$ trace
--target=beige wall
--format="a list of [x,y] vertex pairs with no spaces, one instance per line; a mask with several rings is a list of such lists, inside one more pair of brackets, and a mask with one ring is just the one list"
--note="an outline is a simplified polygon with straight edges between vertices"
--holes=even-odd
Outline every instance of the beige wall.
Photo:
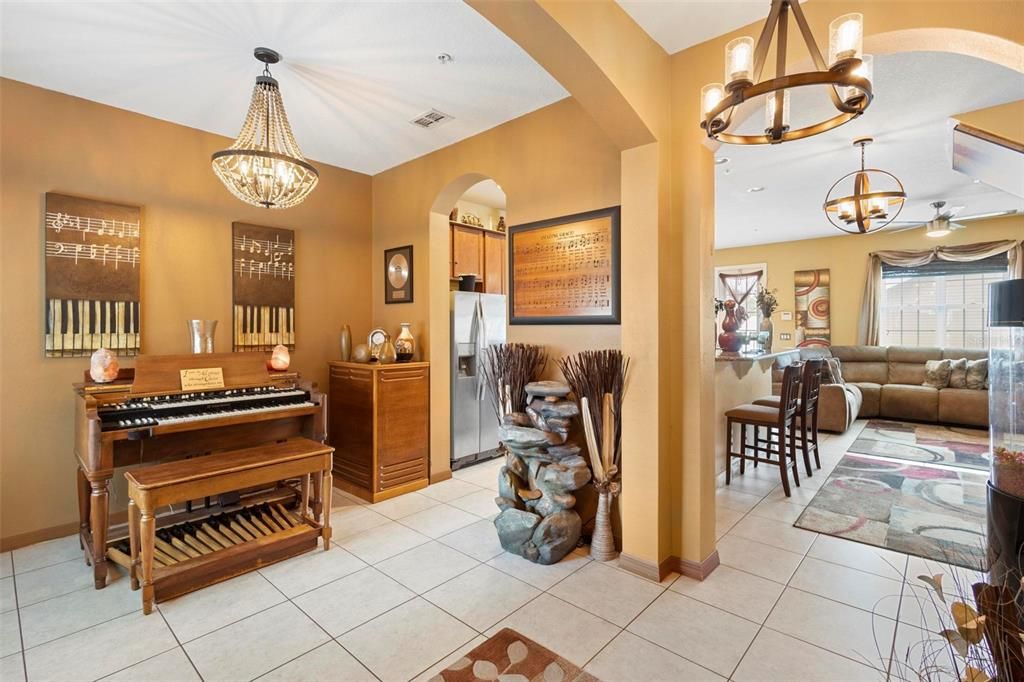
[[[449,250],[446,218],[449,207],[441,208],[444,218],[439,229],[431,230],[430,213],[439,195],[462,177],[465,189],[479,179],[465,180],[471,173],[498,181],[507,196],[507,221],[510,226],[619,204],[619,152],[574,99],[566,99],[463,141],[373,176],[373,322],[396,334],[400,322],[410,322],[420,345],[420,358],[430,358],[431,343],[440,343],[433,356],[431,413],[432,433],[432,473],[446,471],[449,459],[448,433],[449,413],[447,378],[448,321],[446,295],[436,296],[439,286],[447,290]],[[552,358],[578,350],[620,347],[619,326],[509,326],[509,341],[545,344]],[[383,250],[406,244],[414,244],[414,303],[386,305],[383,301]],[[436,310],[431,311],[430,292],[433,278]],[[360,337],[364,330],[353,328],[353,333]]]
[[186,318],[210,318],[222,321],[216,338],[219,349],[230,349],[231,273],[231,221],[242,221],[294,229],[297,233],[297,345],[292,364],[304,375],[325,384],[327,361],[336,357],[340,324],[348,322],[356,329],[368,329],[372,311],[366,291],[370,276],[371,228],[371,177],[319,163],[320,185],[302,206],[280,212],[249,207],[233,197],[211,173],[209,154],[230,144],[229,139],[9,80],[2,80],[0,187],[2,322],[0,424],[0,537],[7,541],[16,536],[77,521],[72,445],[74,404],[71,383],[81,380],[89,359],[46,359],[43,354],[43,246],[42,213],[45,192],[53,191],[143,206],[143,351],[157,354],[187,351]]
[[[767,267],[767,288],[777,290],[780,308],[773,316],[775,337],[773,349],[795,347],[795,321],[781,320],[781,311],[795,311],[793,273],[800,270],[829,268],[830,279],[832,343],[837,346],[857,343],[857,329],[870,252],[882,250],[926,250],[939,245],[955,245],[995,240],[1024,238],[1024,217],[1020,215],[970,222],[965,229],[938,239],[926,238],[923,230],[910,230],[898,233],[883,232],[865,235],[848,235],[717,250],[714,255],[714,266],[766,263]],[[778,340],[779,333],[789,333],[794,336],[788,341]]]

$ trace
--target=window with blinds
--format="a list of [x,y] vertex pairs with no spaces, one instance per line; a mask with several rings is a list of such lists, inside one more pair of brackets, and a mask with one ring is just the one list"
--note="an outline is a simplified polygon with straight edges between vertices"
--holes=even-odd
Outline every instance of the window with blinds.
[[990,330],[987,325],[989,284],[1008,278],[1008,262],[1006,253],[977,261],[960,263],[936,260],[924,266],[907,268],[882,264],[881,322],[880,342],[884,345],[903,345],[912,346],[985,349],[994,341],[992,335],[1005,334],[1005,329]]

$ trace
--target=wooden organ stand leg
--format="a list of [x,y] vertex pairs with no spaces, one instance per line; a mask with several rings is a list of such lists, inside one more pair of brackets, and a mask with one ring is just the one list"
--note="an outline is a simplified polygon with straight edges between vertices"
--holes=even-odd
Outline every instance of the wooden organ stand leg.
[[312,476],[313,490],[312,498],[313,502],[313,508],[312,512],[313,518],[320,519],[323,508],[322,502],[323,498],[323,476]]
[[106,549],[108,526],[109,504],[109,478],[91,481],[90,511],[89,518],[92,541],[92,557],[94,572],[94,584],[96,589],[101,589],[106,586],[107,572]]
[[129,569],[131,590],[138,590],[140,586],[139,579],[139,515],[139,510],[134,500],[129,499],[128,508],[128,514],[129,536],[131,564]]
[[300,518],[307,518],[309,514],[310,488],[310,474],[306,474],[302,476],[301,483],[301,497],[299,511]]
[[319,478],[321,479],[321,489],[323,493],[322,508],[323,506],[322,523],[322,535],[324,546],[324,552],[330,548],[331,533],[330,521],[332,506],[332,490],[333,482],[331,470],[329,469],[323,472]]
[[143,599],[143,612],[147,615],[151,613],[154,601],[153,570],[155,537],[155,519],[152,509],[142,509],[138,533],[141,546],[141,563]]
[[[89,529],[90,519],[90,497],[91,487],[80,465],[77,472],[78,510],[80,523],[79,534],[80,548],[85,551],[85,546],[84,537]],[[91,563],[91,556],[87,555],[84,557],[87,565]]]

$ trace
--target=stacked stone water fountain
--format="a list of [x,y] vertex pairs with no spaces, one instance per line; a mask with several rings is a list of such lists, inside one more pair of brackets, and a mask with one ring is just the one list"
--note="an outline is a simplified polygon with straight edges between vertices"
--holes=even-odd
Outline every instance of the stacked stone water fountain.
[[502,547],[535,563],[546,564],[556,563],[575,548],[581,536],[581,518],[574,510],[576,499],[572,492],[584,486],[591,479],[591,472],[577,445],[566,444],[572,419],[579,412],[576,403],[567,399],[570,389],[565,383],[552,381],[528,383],[526,412],[512,412],[505,415],[499,428],[499,438],[507,450],[506,463],[499,472],[497,505],[502,510],[494,522]]

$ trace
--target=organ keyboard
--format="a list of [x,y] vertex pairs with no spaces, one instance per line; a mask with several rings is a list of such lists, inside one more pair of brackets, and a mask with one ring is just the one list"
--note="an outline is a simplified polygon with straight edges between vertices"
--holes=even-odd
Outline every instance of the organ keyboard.
[[45,314],[45,348],[48,356],[87,356],[100,347],[118,351],[123,355],[135,355],[140,348],[140,306],[138,301],[119,301],[47,299]]
[[[109,526],[109,483],[115,468],[193,457],[273,443],[299,436],[323,442],[325,438],[326,398],[313,384],[296,380],[293,375],[285,380],[274,379],[267,373],[265,357],[262,353],[223,353],[194,355],[138,356],[134,373],[126,372],[129,380],[104,385],[88,382],[76,385],[76,420],[75,453],[78,465],[78,492],[81,540],[88,560],[93,564],[96,589],[102,588],[106,581]],[[221,367],[225,388],[200,391],[180,389],[180,369]]]

